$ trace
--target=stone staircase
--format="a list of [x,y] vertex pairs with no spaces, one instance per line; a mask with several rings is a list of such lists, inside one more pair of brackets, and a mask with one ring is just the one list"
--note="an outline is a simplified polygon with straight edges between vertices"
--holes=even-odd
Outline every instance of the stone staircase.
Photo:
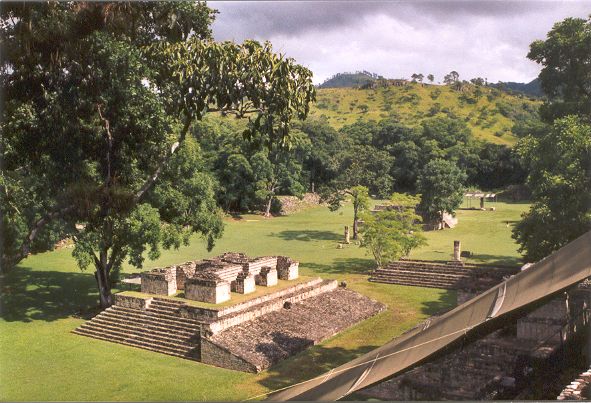
[[200,325],[196,320],[181,318],[178,313],[180,307],[184,303],[161,298],[154,298],[146,310],[136,309],[114,305],[74,330],[73,333],[103,340],[145,349],[165,354],[193,360],[200,360]]
[[375,270],[368,281],[382,283],[415,286],[448,289],[469,289],[473,291],[480,291],[485,290],[501,282],[505,276],[515,274],[520,269],[507,267],[495,267],[482,265],[466,264],[459,262],[441,262],[414,260],[401,260],[389,263],[386,267]]

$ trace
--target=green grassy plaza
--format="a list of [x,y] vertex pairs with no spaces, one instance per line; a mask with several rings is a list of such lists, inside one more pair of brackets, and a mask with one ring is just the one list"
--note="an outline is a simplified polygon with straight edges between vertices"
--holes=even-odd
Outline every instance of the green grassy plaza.
[[[0,400],[86,401],[241,400],[315,376],[374,348],[399,335],[427,317],[455,304],[455,292],[445,290],[369,283],[366,272],[372,268],[372,261],[364,250],[353,244],[337,250],[337,243],[343,239],[343,225],[351,225],[352,210],[350,205],[334,214],[324,207],[317,207],[289,216],[269,219],[248,214],[238,219],[228,219],[224,236],[209,254],[197,237],[189,247],[164,252],[157,261],[146,261],[145,268],[157,267],[215,255],[227,251],[240,251],[252,256],[280,254],[299,260],[301,275],[345,280],[350,288],[386,304],[387,310],[258,375],[237,372],[134,348],[75,335],[70,332],[96,313],[97,293],[91,267],[84,273],[78,269],[69,249],[30,256],[2,279],[0,333]],[[425,233],[429,244],[413,253],[411,257],[420,259],[449,260],[454,239],[462,240],[462,249],[474,253],[470,261],[478,263],[519,264],[518,248],[510,237],[512,225],[529,205],[497,202],[495,211],[458,210],[459,224],[455,229]]]

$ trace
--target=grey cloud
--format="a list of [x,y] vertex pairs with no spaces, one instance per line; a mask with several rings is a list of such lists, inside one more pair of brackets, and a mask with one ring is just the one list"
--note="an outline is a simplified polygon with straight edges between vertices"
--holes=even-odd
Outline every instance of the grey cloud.
[[341,1],[209,2],[210,6],[220,11],[214,26],[214,34],[217,40],[235,40],[239,42],[247,38],[271,41],[275,48],[314,70],[316,83],[337,72],[366,69],[390,77],[407,77],[414,72],[434,73],[440,77],[454,68],[466,78],[483,75],[493,81],[525,81],[534,78],[539,70],[538,66],[525,58],[529,45],[533,40],[543,38],[554,23],[568,16],[586,17],[591,11],[591,2],[545,1],[430,1]]

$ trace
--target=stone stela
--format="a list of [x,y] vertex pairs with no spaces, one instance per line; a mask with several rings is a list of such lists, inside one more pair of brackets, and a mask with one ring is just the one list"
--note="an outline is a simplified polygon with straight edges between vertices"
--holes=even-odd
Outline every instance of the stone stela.
[[216,304],[231,300],[231,292],[246,294],[254,292],[257,286],[270,287],[277,285],[278,279],[285,280],[293,280],[299,277],[299,262],[285,256],[267,256],[251,258],[242,253],[228,252],[219,256],[208,259],[187,262],[183,264],[154,269],[141,274],[141,292],[151,294],[170,296],[176,294],[178,290],[184,290],[186,299]]

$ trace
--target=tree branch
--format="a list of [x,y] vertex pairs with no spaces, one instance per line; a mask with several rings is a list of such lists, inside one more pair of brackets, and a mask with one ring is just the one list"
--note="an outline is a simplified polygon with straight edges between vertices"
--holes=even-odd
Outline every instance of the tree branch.
[[27,236],[19,249],[18,253],[11,257],[7,256],[3,256],[3,263],[9,268],[13,267],[26,257],[27,257],[30,252],[31,245],[41,229],[48,223],[55,218],[63,215],[74,209],[74,206],[69,206],[49,213],[35,222],[29,231]]
[[104,123],[105,128],[106,132],[107,150],[106,158],[107,160],[107,171],[105,183],[106,183],[107,187],[111,184],[111,156],[113,144],[113,138],[112,134],[110,130],[110,124],[109,120],[104,117],[101,110],[101,105],[97,103],[97,108],[99,116]]
[[156,181],[160,175],[162,171],[178,148],[184,141],[187,133],[190,127],[192,120],[192,114],[187,114],[186,118],[185,123],[179,137],[178,141],[174,143],[170,149],[162,159],[154,173],[148,178],[136,193],[134,197],[135,204],[137,203],[142,199],[145,194],[153,185]]

